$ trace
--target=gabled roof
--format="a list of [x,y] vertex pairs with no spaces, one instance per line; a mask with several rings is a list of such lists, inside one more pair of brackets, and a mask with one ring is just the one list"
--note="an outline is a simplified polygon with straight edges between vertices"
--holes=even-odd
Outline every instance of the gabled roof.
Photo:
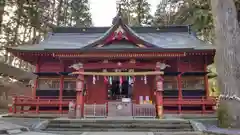
[[[120,13],[118,13],[112,26],[110,27],[96,27],[84,28],[62,27],[58,27],[54,29],[52,33],[49,33],[47,38],[43,41],[36,45],[26,46],[22,46],[11,48],[8,50],[23,51],[62,51],[66,50],[73,51],[79,50],[80,51],[104,50],[111,51],[124,50],[124,49],[137,51],[150,50],[160,51],[167,50],[169,51],[174,50],[192,49],[193,50],[211,50],[215,49],[213,46],[200,40],[191,34],[189,26],[175,26],[153,27],[130,27],[125,24],[122,19]],[[134,44],[137,47],[133,47]],[[120,42],[124,40],[125,42]],[[111,47],[108,45],[111,44]]]
[[129,43],[133,43],[137,46],[141,48],[152,47],[158,47],[152,44],[152,43],[147,41],[143,39],[136,33],[124,23],[121,14],[121,12],[118,12],[117,16],[114,18],[113,23],[113,24],[102,36],[95,40],[91,43],[84,47],[84,48],[101,47],[102,47],[107,44],[113,41],[117,41],[122,40],[129,41]]

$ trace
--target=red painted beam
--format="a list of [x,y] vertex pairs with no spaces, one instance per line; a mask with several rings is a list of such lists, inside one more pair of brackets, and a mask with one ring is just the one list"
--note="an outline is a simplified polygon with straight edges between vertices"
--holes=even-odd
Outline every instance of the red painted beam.
[[83,65],[84,69],[117,69],[115,68],[122,69],[155,69],[156,65],[155,64],[147,63],[121,63],[122,64],[114,63],[87,63]]

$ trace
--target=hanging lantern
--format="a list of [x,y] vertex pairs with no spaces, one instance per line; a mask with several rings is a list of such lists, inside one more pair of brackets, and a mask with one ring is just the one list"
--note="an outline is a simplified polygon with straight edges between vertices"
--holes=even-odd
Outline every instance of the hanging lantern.
[[94,74],[93,77],[93,82],[91,83],[96,84],[96,78]]
[[157,91],[163,91],[163,82],[160,80],[158,80],[157,83]]
[[84,85],[82,81],[80,80],[78,80],[76,86],[76,91],[83,91],[83,86],[84,88],[83,84]]
[[147,76],[145,74],[144,79],[144,84],[147,84]]

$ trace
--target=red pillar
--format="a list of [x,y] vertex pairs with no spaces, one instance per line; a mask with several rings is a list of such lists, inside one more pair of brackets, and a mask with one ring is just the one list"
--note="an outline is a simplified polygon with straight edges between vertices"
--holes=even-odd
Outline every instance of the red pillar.
[[[161,75],[157,75],[156,78],[156,94],[155,92],[156,96],[156,100],[157,110],[157,114],[160,119],[163,117],[163,77],[162,79]],[[161,70],[161,66],[159,62],[157,62],[156,65],[156,71],[160,71]]]
[[[178,85],[178,100],[181,101],[182,101],[182,90],[181,79],[181,75],[180,73],[177,77]],[[181,104],[178,104],[178,109],[179,113],[183,112],[181,110]]]
[[60,82],[59,95],[59,102],[60,100],[59,109],[59,113],[62,113],[62,103],[63,95],[64,81],[64,77],[62,74],[60,77]]
[[[205,75],[204,76],[204,83],[206,94],[206,99],[208,99],[209,97],[209,87],[208,78],[207,74]],[[204,60],[204,72],[207,72],[207,58],[205,55]],[[204,103],[202,106],[202,113],[205,113],[206,109],[206,107]],[[202,97],[202,101],[203,103],[205,99],[203,98]]]
[[[76,106],[77,112],[76,110],[77,114],[77,117],[83,117],[84,107],[83,93],[84,85],[84,75],[80,74],[79,74],[77,78],[76,85],[77,85],[76,88]],[[84,70],[82,66],[80,69],[79,67],[79,72],[84,72]]]
[[156,78],[156,89],[157,87],[156,91],[155,95],[156,93],[156,100],[157,110],[157,114],[160,119],[163,117],[163,80],[161,76],[159,75],[157,75]]
[[[204,81],[206,93],[206,97],[208,100],[209,96],[209,86],[207,73],[204,77]],[[204,60],[204,72],[207,72],[207,58],[205,55]]]
[[[177,77],[177,81],[178,91],[178,101],[182,101],[183,97],[182,92],[182,76],[181,78],[182,74],[181,72]],[[180,68],[180,57],[178,57],[177,62],[177,71],[180,72],[181,71]],[[178,112],[181,113],[182,113],[181,107],[183,106],[180,104],[178,104]],[[177,103],[182,103],[180,102],[179,102]]]
[[[36,98],[36,91],[38,87],[38,77],[35,79],[34,86],[32,89],[32,97],[35,98]],[[39,65],[39,61],[38,60],[35,67],[35,71],[37,74],[40,70]]]

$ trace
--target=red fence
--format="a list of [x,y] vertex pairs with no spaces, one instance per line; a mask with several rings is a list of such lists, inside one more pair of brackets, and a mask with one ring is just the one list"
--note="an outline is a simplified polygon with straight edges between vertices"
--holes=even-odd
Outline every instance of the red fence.
[[[35,98],[22,96],[15,96],[13,99],[13,113],[21,113],[25,112],[42,113],[42,112],[47,113],[67,113],[68,111],[67,109],[63,111],[63,107],[68,108],[69,102],[74,101],[75,103],[75,99],[68,99],[71,97],[64,97],[63,99],[59,99],[55,97],[39,97]],[[209,106],[213,108],[215,107],[217,101],[216,98],[214,98],[208,97],[210,98],[202,97],[198,98],[194,97],[184,97],[183,99],[179,99],[170,97],[164,97],[163,102],[163,107],[168,106],[177,106],[177,110],[172,110],[164,109],[163,112],[166,113],[197,113],[202,114],[213,113],[216,111],[213,109],[207,109]],[[138,117],[148,117],[148,118],[152,117],[152,118],[156,116],[156,112],[155,105],[147,104],[133,104],[132,109],[132,116],[137,118]],[[84,109],[84,117],[105,117],[108,115],[107,104],[85,104]],[[181,107],[185,107],[187,106],[201,106],[202,110],[182,110]],[[39,109],[41,107],[58,107],[58,109],[47,110],[43,110]],[[27,109],[25,108],[28,107]]]
[[84,117],[86,118],[90,118],[103,117],[107,117],[107,112],[106,107],[107,109],[107,104],[85,104],[84,107]]
[[[192,97],[186,97],[186,96],[180,99],[176,97],[164,97],[163,102],[163,107],[177,107],[177,109],[175,110],[163,109],[164,114],[165,113],[176,114],[176,113],[183,114],[210,114],[215,113],[215,107],[217,102],[217,98],[213,97],[203,97],[195,96],[197,97],[190,96]],[[184,110],[181,108],[188,107],[194,107],[198,106],[202,108],[199,110]]]
[[[55,97],[39,97],[35,98],[23,96],[14,96],[13,99],[13,113],[17,113],[18,112],[22,113],[27,112],[33,112],[37,113],[46,112],[66,113],[69,111],[67,110],[62,110],[62,107],[68,107],[69,103],[69,102],[74,101],[75,103],[75,100],[73,99],[59,99]],[[49,110],[40,110],[39,107],[59,107],[59,109]],[[28,107],[25,111],[24,107]],[[20,107],[20,110],[17,108]],[[33,108],[35,109],[32,109]]]
[[133,104],[133,117],[136,118],[155,118],[156,116],[156,110],[155,105],[149,104]]
[[163,105],[215,105],[216,103],[216,98],[211,97],[205,98],[207,97],[196,97],[190,96],[192,97],[184,97],[180,99],[179,99],[176,97],[164,97],[163,101]]

